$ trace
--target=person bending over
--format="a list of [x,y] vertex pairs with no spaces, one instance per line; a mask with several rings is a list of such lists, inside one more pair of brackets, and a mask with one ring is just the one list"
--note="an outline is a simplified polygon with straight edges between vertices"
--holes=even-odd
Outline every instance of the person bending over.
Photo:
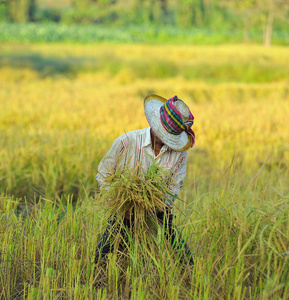
[[[171,192],[163,201],[167,204],[167,209],[157,213],[157,218],[161,226],[165,225],[165,235],[175,249],[184,249],[188,262],[192,265],[193,259],[190,251],[177,229],[173,224],[172,204],[176,196],[178,196],[183,184],[186,173],[187,151],[192,148],[195,142],[195,134],[191,128],[194,121],[194,117],[186,104],[176,96],[169,99],[153,94],[145,97],[144,102],[144,109],[145,115],[149,124],[148,128],[132,131],[119,136],[114,142],[111,148],[99,164],[96,178],[100,188],[107,187],[104,180],[117,168],[134,168],[140,164],[145,172],[153,163],[157,162],[157,165],[170,171],[170,183],[168,187]],[[113,237],[110,230],[116,221],[114,220],[107,227],[96,248],[95,261],[96,264],[109,253],[114,250]],[[133,220],[133,216],[127,212],[122,223],[128,228],[132,227]],[[124,229],[121,234],[126,234]]]

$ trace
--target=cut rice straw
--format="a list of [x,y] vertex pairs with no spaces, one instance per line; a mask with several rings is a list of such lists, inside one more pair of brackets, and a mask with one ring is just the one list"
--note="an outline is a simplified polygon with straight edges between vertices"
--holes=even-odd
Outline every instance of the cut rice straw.
[[106,184],[101,190],[97,197],[101,207],[104,207],[104,213],[108,219],[115,219],[122,220],[129,215],[134,225],[134,235],[137,229],[154,232],[157,224],[157,212],[164,212],[170,205],[168,195],[172,195],[168,187],[169,179],[169,171],[160,167],[155,163],[146,171],[139,165],[133,169],[127,168],[117,168],[111,175],[106,178]]

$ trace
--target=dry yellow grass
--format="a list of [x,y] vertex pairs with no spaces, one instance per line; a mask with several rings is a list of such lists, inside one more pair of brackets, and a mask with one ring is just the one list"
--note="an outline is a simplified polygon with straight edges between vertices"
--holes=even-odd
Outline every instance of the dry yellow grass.
[[[168,98],[176,94],[187,102],[195,116],[196,147],[194,151],[190,151],[189,159],[193,164],[191,176],[202,176],[204,168],[207,176],[228,166],[234,155],[236,165],[240,164],[253,175],[267,158],[271,155],[268,165],[287,164],[288,158],[288,79],[285,72],[288,52],[286,48],[273,48],[224,46],[216,47],[116,45],[73,46],[67,45],[29,45],[20,47],[4,45],[2,49],[3,54],[8,55],[0,74],[2,86],[0,92],[0,128],[5,133],[2,140],[2,169],[19,168],[19,172],[11,171],[4,175],[2,188],[16,195],[27,195],[25,189],[17,193],[19,179],[25,184],[34,186],[43,191],[43,181],[50,177],[49,172],[55,173],[52,165],[49,170],[43,170],[43,159],[65,167],[58,175],[58,179],[45,185],[58,193],[71,192],[81,189],[78,177],[89,183],[89,189],[94,185],[93,176],[96,172],[98,161],[105,153],[113,139],[124,132],[148,126],[143,111],[143,98],[150,93],[156,93]],[[269,78],[267,82],[247,82],[240,71],[239,80],[230,81],[230,68],[224,68],[225,75],[220,77],[211,73],[205,76],[206,67],[222,71],[222,65],[235,65],[237,54],[241,69],[251,64],[257,71],[265,56],[274,73],[277,66],[284,64],[284,69],[280,68],[281,79]],[[92,58],[97,67],[83,70],[80,62],[80,69],[71,74],[61,72],[65,57]],[[192,73],[196,65],[202,79],[185,78],[180,71],[185,64],[191,64]],[[74,171],[73,179],[69,174],[72,167],[69,162],[76,165],[79,172]],[[16,166],[12,165],[13,157],[25,158]],[[166,62],[170,65],[173,60],[172,70],[162,69]],[[12,54],[16,56],[15,65],[8,59]],[[22,60],[16,55],[23,47]],[[147,69],[153,69],[152,78],[148,76]],[[34,153],[38,158],[38,162],[32,159]],[[44,172],[43,179],[39,179],[40,172]],[[211,75],[215,77],[215,82],[211,82]],[[179,71],[173,74],[174,66]],[[73,64],[74,58],[67,62]],[[57,181],[63,183],[57,187]],[[143,79],[141,71],[146,75]]]

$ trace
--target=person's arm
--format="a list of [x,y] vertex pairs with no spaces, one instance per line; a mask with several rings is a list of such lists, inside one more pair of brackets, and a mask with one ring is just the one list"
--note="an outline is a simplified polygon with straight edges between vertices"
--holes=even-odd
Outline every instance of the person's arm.
[[168,195],[166,199],[165,200],[166,203],[171,206],[179,194],[184,182],[184,180],[186,173],[187,153],[188,152],[183,152],[178,159],[175,165],[171,171],[172,176],[170,180],[170,183],[168,187],[171,192],[172,195]]
[[103,159],[100,162],[98,166],[98,172],[96,176],[96,179],[98,183],[100,189],[104,187],[107,189],[109,188],[109,185],[105,183],[105,179],[109,176],[115,172],[117,165],[119,162],[121,154],[123,149],[122,148],[123,145],[121,137],[118,137],[113,143],[110,149]]

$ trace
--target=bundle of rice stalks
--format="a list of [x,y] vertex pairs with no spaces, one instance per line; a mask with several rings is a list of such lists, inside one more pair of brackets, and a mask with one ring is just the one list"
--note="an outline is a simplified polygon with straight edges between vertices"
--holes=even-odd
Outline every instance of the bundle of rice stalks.
[[99,194],[98,199],[103,207],[105,208],[105,212],[109,217],[122,220],[129,216],[133,222],[135,227],[148,230],[155,227],[156,216],[157,212],[165,211],[166,207],[168,206],[164,201],[170,193],[168,186],[169,175],[168,171],[154,164],[146,171],[139,166],[133,169],[126,168],[122,169],[118,169],[106,179],[107,186],[102,189]]
[[[108,245],[113,246],[113,251],[117,256],[117,265],[120,270],[127,270],[128,266],[134,266],[135,276],[139,277],[139,274],[143,274],[144,266],[148,267],[150,272],[158,273],[160,262],[165,261],[164,257],[170,258],[170,254],[167,246],[166,229],[163,223],[158,217],[166,215],[165,211],[171,203],[169,201],[172,195],[168,187],[171,182],[171,172],[154,164],[146,170],[142,169],[140,165],[133,169],[126,168],[118,169],[106,179],[106,185],[100,191],[97,197],[96,201],[103,209],[105,218],[110,220],[108,228],[110,236]],[[99,271],[100,275],[107,271]],[[129,216],[129,221],[127,222],[127,216]]]

